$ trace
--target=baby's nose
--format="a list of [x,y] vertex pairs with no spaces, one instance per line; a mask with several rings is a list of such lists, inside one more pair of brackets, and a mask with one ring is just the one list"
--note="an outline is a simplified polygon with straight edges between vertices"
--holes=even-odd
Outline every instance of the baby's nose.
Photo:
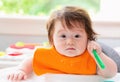
[[70,39],[67,39],[67,44],[74,44],[74,40],[72,38],[68,38]]

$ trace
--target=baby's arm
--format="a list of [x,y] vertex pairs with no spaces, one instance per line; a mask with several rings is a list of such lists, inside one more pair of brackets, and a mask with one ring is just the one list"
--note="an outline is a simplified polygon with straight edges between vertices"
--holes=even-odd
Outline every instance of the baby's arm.
[[99,54],[99,55],[105,64],[105,69],[102,69],[98,68],[97,73],[97,74],[101,75],[105,77],[112,77],[116,75],[117,71],[117,65],[113,60],[103,53]]
[[[101,48],[99,44],[94,41],[90,41],[89,43],[88,41],[88,45],[87,48],[89,52],[90,54],[91,52],[91,56],[95,59],[93,54],[92,55],[92,50],[95,49],[96,49],[96,50],[98,53],[100,57],[104,63],[105,65],[105,69],[103,69],[99,68],[99,66],[97,62],[96,62],[98,66],[97,73],[98,74],[104,77],[112,77],[116,75],[117,71],[117,66],[115,62],[105,54],[103,53]],[[97,60],[95,60],[95,61],[96,61]]]
[[7,78],[9,79],[7,80],[22,80],[26,79],[29,74],[32,73],[33,69],[32,68],[32,57],[28,58],[21,63],[13,73],[9,74],[8,74]]

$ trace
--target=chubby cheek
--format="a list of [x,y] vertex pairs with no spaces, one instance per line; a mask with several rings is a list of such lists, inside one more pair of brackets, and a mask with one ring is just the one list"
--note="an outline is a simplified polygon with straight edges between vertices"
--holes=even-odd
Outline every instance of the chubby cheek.
[[62,53],[65,47],[65,45],[63,41],[62,42],[58,40],[54,40],[54,44],[53,42],[55,48],[59,53],[64,54]]
[[56,50],[60,53],[63,54],[63,46],[59,45],[55,45]]
[[81,55],[86,49],[86,46],[81,45],[77,47],[78,50]]
[[81,52],[81,54],[86,50],[87,46],[87,41],[83,41],[85,42],[77,42],[76,47],[78,50],[80,54]]
[[55,48],[58,50],[64,49],[65,44],[64,43],[64,42],[55,41],[54,44]]

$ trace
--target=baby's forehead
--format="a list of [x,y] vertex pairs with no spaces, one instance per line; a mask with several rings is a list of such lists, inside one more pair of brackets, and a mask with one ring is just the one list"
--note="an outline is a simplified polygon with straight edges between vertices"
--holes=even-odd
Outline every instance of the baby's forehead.
[[85,30],[83,26],[84,25],[75,24],[74,22],[70,25],[65,24],[67,23],[61,23],[61,21],[57,21],[59,22],[56,22],[56,24],[54,28],[55,30],[60,31],[65,31],[63,30],[70,31],[81,31]]
[[72,21],[66,22],[68,21],[62,21],[62,23],[61,23],[63,27],[69,29],[78,28],[78,29],[82,28],[83,29],[85,25],[84,24],[83,22],[79,21]]

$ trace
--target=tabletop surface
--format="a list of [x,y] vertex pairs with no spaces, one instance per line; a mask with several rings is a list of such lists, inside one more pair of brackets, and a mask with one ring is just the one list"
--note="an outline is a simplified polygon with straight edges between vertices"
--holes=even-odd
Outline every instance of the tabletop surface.
[[[18,82],[120,82],[120,73],[116,73],[118,74],[114,77],[112,78],[103,78],[97,75],[78,75],[64,74],[45,74],[41,76],[36,76],[33,72],[29,77],[28,79],[20,81]],[[10,82],[12,81],[8,81],[6,78],[6,74],[13,72],[16,68],[12,67],[12,68],[1,69],[0,72],[0,82]]]

